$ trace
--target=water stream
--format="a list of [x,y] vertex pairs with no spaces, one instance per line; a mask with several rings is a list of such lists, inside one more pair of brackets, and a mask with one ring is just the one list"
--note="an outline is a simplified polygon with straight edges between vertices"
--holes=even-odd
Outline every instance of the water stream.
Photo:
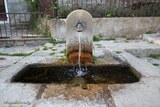
[[80,70],[81,67],[81,33],[78,33],[78,41],[79,47],[78,60],[78,64]]
[[77,33],[78,39],[79,50],[78,55],[78,68],[76,70],[76,75],[77,77],[82,76],[87,74],[86,70],[85,69],[81,67],[81,41],[82,33],[78,32],[80,33]]

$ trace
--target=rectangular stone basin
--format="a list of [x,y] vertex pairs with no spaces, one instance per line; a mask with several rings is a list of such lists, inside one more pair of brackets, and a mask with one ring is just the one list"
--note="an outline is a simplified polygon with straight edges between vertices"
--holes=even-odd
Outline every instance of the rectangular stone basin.
[[25,67],[14,76],[13,77],[11,80],[11,82],[30,83],[47,83],[66,84],[112,84],[119,83],[117,84],[124,83],[131,83],[138,82],[139,80],[139,78],[135,75],[136,73],[136,71],[132,68],[127,65],[92,65],[82,66],[83,69],[88,69],[84,71],[83,70],[84,75],[78,76],[76,71],[77,67],[72,65],[50,65],[36,64],[32,64]]

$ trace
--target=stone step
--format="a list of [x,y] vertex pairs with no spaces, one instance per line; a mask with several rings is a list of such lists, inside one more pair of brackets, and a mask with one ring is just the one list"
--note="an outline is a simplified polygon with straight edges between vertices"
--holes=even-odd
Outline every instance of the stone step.
[[155,33],[153,34],[143,34],[143,39],[151,43],[155,44],[160,45],[160,33]]

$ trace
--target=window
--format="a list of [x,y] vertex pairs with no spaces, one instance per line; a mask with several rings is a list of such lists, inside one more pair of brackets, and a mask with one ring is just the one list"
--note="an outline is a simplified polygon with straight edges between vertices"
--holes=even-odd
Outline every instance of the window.
[[0,0],[0,21],[4,21],[3,20],[7,21],[7,15],[4,13],[7,13],[6,0]]

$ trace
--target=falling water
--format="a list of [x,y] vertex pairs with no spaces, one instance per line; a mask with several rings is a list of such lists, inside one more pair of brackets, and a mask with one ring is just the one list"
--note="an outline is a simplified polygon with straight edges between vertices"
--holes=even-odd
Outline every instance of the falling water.
[[81,69],[81,60],[80,62],[81,58],[81,33],[78,33],[78,39],[79,47],[78,60],[79,69]]
[[77,33],[78,37],[79,50],[78,55],[78,68],[76,70],[76,75],[77,77],[80,76],[86,75],[87,73],[85,69],[81,67],[81,38],[82,34],[81,33]]

